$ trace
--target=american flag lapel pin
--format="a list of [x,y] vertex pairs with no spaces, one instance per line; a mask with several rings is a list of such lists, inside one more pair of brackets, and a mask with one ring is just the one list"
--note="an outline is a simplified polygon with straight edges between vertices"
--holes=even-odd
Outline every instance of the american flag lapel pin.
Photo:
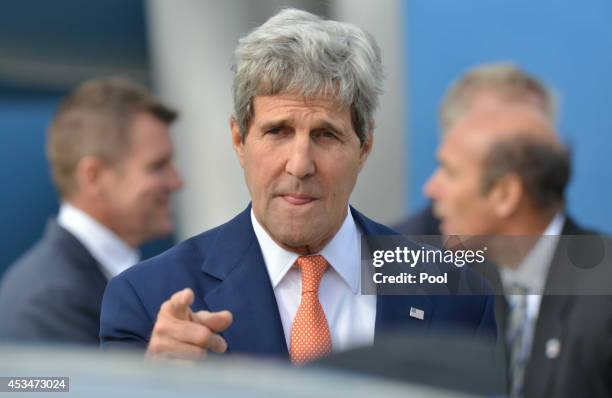
[[424,319],[424,311],[420,309],[413,307],[411,307],[410,310],[410,317],[422,320]]

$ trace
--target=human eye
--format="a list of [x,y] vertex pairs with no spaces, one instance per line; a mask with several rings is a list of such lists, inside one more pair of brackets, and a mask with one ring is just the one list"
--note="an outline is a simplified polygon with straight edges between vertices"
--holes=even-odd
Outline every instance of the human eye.
[[283,126],[274,126],[276,127],[272,127],[264,129],[264,131],[263,135],[266,136],[277,137],[281,137],[289,135],[292,131],[288,128]]
[[456,170],[450,165],[446,162],[439,162],[439,168],[446,176],[450,178],[454,178],[456,175]]
[[332,140],[339,141],[340,139],[338,133],[330,129],[322,129],[314,132],[313,135],[315,139],[326,140]]
[[158,172],[162,171],[170,164],[170,160],[168,159],[161,159],[150,163],[148,166],[149,171],[154,172]]

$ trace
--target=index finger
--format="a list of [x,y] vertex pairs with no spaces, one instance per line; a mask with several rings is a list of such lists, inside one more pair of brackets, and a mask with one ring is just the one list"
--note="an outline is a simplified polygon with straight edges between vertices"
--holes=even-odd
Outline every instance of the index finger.
[[193,303],[194,299],[194,293],[190,288],[186,288],[175,293],[166,301],[162,305],[160,309],[160,315],[167,315],[182,320],[191,320],[192,313],[190,307]]

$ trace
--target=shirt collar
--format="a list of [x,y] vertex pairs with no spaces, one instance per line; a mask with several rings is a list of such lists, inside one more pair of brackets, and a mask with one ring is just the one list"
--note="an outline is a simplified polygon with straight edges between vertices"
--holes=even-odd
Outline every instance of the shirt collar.
[[[350,288],[353,293],[357,294],[359,290],[360,242],[361,235],[353,218],[349,207],[343,224],[332,239],[318,254],[322,255]],[[273,288],[277,286],[285,276],[300,255],[287,250],[281,247],[274,241],[260,224],[251,208],[251,219],[255,233],[259,243]]]
[[117,275],[138,262],[140,257],[138,251],[128,245],[109,229],[85,212],[68,203],[63,203],[60,208],[57,221],[59,225],[75,236],[79,240],[102,267],[104,273],[109,279]]
[[562,213],[558,213],[549,224],[543,234],[544,238],[540,237],[535,245],[526,257],[516,269],[512,269],[508,267],[502,267],[501,272],[501,276],[504,286],[508,287],[514,285],[522,286],[527,289],[530,294],[541,294],[544,289],[547,276],[562,229],[565,222],[565,217]]

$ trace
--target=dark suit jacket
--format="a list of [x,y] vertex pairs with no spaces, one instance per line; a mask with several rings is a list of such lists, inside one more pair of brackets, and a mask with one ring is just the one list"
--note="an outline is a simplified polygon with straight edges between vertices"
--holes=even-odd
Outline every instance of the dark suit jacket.
[[[525,398],[548,397],[612,397],[612,297],[608,295],[590,295],[578,294],[589,290],[589,284],[596,284],[586,278],[568,260],[566,252],[567,240],[557,247],[546,282],[545,292],[558,294],[545,294],[542,299],[535,329],[531,355],[525,373]],[[418,235],[440,234],[430,206],[397,227],[399,231],[407,234]],[[496,314],[500,346],[499,352],[507,362],[506,331],[508,312],[507,303],[504,296],[498,296],[496,303]],[[562,231],[562,235],[596,234],[596,232],[579,228],[572,219],[568,217]],[[496,289],[497,293],[501,291],[501,280],[497,269],[489,264],[489,268],[480,270]],[[550,347],[560,342],[560,351],[556,357],[550,358]],[[580,257],[589,253],[577,253],[577,263],[581,262]],[[558,293],[573,291],[577,293],[572,295]]]
[[53,342],[97,344],[101,301],[107,281],[98,264],[78,240],[54,221],[49,221],[44,236],[7,271],[0,286],[0,339]]
[[[612,296],[596,295],[584,295],[592,281],[580,271],[580,257],[589,254],[585,252],[574,258],[576,264],[569,262],[566,249],[571,237],[559,243],[552,261],[545,285],[545,294],[542,298],[538,317],[535,328],[531,354],[525,373],[525,398],[546,397],[612,397]],[[571,219],[567,218],[561,235],[596,234],[578,227]],[[508,312],[505,300],[498,300],[499,329],[504,332]],[[558,341],[560,348],[556,356],[553,347]]]
[[[185,241],[159,256],[141,263],[112,279],[105,293],[102,307],[100,337],[103,347],[146,347],[161,304],[177,291],[189,286],[195,292],[194,310],[230,310],[234,316],[234,323],[224,334],[230,352],[288,358],[287,346],[273,290],[256,236],[251,223],[249,207],[228,223]],[[378,296],[377,303],[375,336],[379,336],[383,331],[401,327],[417,330],[440,329],[446,330],[457,328],[475,335],[495,333],[493,296],[414,296]],[[368,219],[351,208],[354,219],[365,235],[388,235],[397,233]],[[410,307],[424,310],[424,321],[410,317]]]

